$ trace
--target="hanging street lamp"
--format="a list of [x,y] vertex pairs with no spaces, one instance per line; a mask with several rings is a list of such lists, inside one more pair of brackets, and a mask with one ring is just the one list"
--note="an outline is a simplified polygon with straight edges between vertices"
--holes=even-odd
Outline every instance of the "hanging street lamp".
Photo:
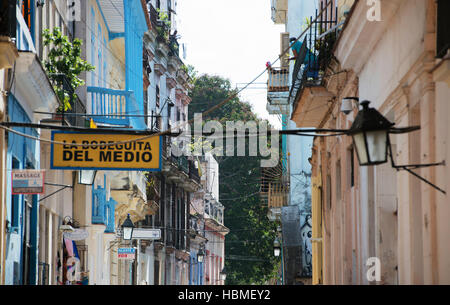
[[220,279],[223,281],[225,281],[227,276],[226,269],[224,265],[224,268],[221,270],[220,275]]
[[279,257],[281,252],[281,245],[278,239],[278,237],[276,237],[274,241],[274,256]]
[[78,183],[84,185],[92,185],[94,182],[97,171],[95,170],[80,170],[79,172],[78,179]]
[[446,195],[446,192],[434,184],[417,174],[412,169],[434,166],[445,165],[445,160],[436,163],[420,164],[396,165],[394,161],[389,135],[406,133],[419,130],[421,126],[398,127],[394,127],[395,124],[386,119],[380,112],[373,108],[369,108],[370,101],[365,100],[359,103],[359,97],[347,97],[342,100],[341,111],[348,115],[352,110],[354,101],[363,107],[359,111],[350,129],[322,129],[314,128],[310,129],[284,130],[278,132],[281,134],[321,137],[348,135],[352,136],[354,146],[356,150],[359,163],[360,166],[370,166],[387,163],[389,153],[392,167],[397,170],[405,170],[416,177]]
[[123,237],[124,240],[131,240],[134,227],[134,225],[130,218],[130,214],[128,214],[126,219],[122,225]]
[[203,247],[201,246],[197,254],[197,259],[198,263],[202,263],[204,258],[205,253],[204,252]]
[[388,135],[389,129],[395,124],[390,122],[374,108],[369,108],[369,101],[365,100],[360,103],[363,108],[358,113],[351,127],[347,133],[353,137],[354,145],[356,149],[359,163],[362,166],[382,164],[387,162],[389,140],[388,139]]
[[446,192],[411,170],[413,169],[434,166],[445,165],[445,160],[438,163],[418,164],[400,165],[396,165],[393,158],[392,148],[389,138],[389,133],[399,134],[414,131],[420,129],[420,126],[416,126],[401,128],[392,127],[396,124],[392,123],[374,108],[369,108],[369,101],[365,100],[359,104],[364,108],[360,109],[351,127],[346,133],[352,136],[354,145],[356,149],[360,166],[368,166],[386,163],[388,154],[390,155],[392,167],[398,170],[405,170],[446,195]]

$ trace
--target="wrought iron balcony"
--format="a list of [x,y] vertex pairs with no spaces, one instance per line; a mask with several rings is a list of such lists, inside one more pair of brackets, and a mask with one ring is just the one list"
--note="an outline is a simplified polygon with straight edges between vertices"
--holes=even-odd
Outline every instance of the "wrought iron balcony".
[[290,97],[296,100],[304,87],[323,85],[324,74],[333,56],[332,50],[337,39],[340,24],[337,23],[338,15],[338,7],[331,5],[329,9],[324,10],[331,0],[327,0],[326,3],[321,2],[321,11],[325,10],[320,15],[317,9],[315,16],[310,16],[311,20],[315,20],[311,25],[303,39],[298,41],[302,44],[295,62],[290,93]]
[[171,157],[171,161],[175,164],[177,165],[178,169],[189,175],[189,162],[187,158],[187,157],[182,155],[177,157],[177,156],[172,155]]
[[87,87],[88,97],[88,101],[90,101],[91,112],[94,116],[93,117],[94,122],[99,123],[115,125],[128,126],[139,129],[145,129],[146,127],[143,117],[135,116],[140,114],[139,108],[132,91],[120,90],[97,87]]
[[157,11],[151,3],[150,0],[147,0],[147,6],[149,11],[151,24],[152,24],[152,28],[157,28],[155,27],[160,26],[160,23],[158,22],[159,16]]
[[[332,92],[328,91],[326,84],[331,77],[333,68],[329,66],[333,64],[333,49],[343,23],[337,23],[337,16],[338,12],[336,3],[331,0],[327,0],[326,3],[322,2],[321,7],[322,12],[319,16],[317,9],[315,17],[311,16],[311,20],[315,20],[308,29],[305,37],[295,43],[302,44],[298,51],[292,78],[292,83],[289,95],[289,103],[293,105],[293,109],[291,118],[297,125],[297,127],[310,127],[319,128],[323,117],[330,108],[329,100],[334,96]],[[327,4],[327,10],[324,9]]]
[[200,184],[201,183],[201,179],[197,168],[195,168],[195,166],[194,161],[189,161],[189,178],[190,178]]

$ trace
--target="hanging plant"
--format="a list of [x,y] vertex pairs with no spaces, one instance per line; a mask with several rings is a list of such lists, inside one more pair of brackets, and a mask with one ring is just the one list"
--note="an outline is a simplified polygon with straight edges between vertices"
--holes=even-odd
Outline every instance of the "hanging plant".
[[169,33],[171,26],[171,22],[170,22],[168,14],[163,11],[159,9],[157,9],[157,11],[159,18],[158,20],[160,25],[156,27],[157,33],[159,38],[163,40],[166,44],[169,40]]
[[74,39],[72,43],[67,36],[63,35],[59,28],[55,27],[51,33],[49,29],[43,30],[44,46],[49,48],[48,59],[44,61],[44,67],[61,104],[57,111],[66,111],[71,109],[71,100],[78,98],[75,91],[79,86],[82,86],[86,83],[79,76],[82,72],[95,70],[95,66],[90,65],[89,63],[81,58],[81,51],[82,41],[79,39]]

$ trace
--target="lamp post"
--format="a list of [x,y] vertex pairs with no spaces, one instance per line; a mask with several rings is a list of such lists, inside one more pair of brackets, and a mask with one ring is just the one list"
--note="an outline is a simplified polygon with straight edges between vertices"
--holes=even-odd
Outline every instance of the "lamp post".
[[128,214],[126,219],[122,225],[123,237],[124,240],[131,240],[134,227],[134,225],[130,218],[130,214]]
[[278,237],[276,237],[274,241],[274,246],[273,244],[274,252],[274,256],[279,257],[281,252],[281,245],[278,239]]
[[220,279],[224,282],[225,282],[227,275],[225,265],[224,268],[221,270],[220,275]]
[[202,263],[204,258],[205,253],[204,252],[203,247],[200,247],[200,248],[197,254],[197,259],[198,263]]

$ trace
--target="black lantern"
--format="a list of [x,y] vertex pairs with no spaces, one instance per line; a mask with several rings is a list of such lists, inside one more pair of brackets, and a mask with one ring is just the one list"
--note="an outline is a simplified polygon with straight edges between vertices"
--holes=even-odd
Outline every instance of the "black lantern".
[[204,252],[203,247],[200,247],[200,248],[197,254],[197,261],[200,263],[202,263],[204,258]]
[[128,214],[126,219],[122,225],[123,237],[124,240],[131,240],[134,227],[134,225],[130,218],[130,214]]
[[360,103],[363,108],[359,110],[354,122],[348,132],[353,138],[354,145],[356,148],[358,159],[361,166],[373,165],[385,163],[387,162],[389,141],[388,137],[390,128],[395,124],[389,121],[374,108],[369,108],[369,101],[366,100]]
[[279,255],[280,257],[281,249],[281,245],[277,237],[276,237],[274,241],[274,256],[278,257]]
[[205,258],[205,251],[203,250],[203,246],[200,246],[200,248],[197,253],[197,262],[202,263],[203,261],[204,256]]
[[78,183],[84,185],[91,185],[95,182],[94,181],[96,174],[97,171],[95,170],[80,170],[79,173],[78,178]]
[[224,268],[221,270],[220,275],[220,279],[223,281],[227,280],[226,279],[227,274],[226,272],[225,265]]

